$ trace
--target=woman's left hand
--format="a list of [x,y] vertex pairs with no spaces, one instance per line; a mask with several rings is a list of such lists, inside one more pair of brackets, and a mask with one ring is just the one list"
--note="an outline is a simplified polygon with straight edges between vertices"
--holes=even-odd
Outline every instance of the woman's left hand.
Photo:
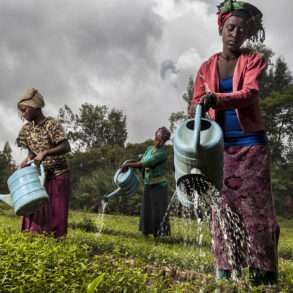
[[38,166],[39,166],[46,156],[47,154],[47,150],[45,150],[40,152],[35,156],[34,161],[34,163]]

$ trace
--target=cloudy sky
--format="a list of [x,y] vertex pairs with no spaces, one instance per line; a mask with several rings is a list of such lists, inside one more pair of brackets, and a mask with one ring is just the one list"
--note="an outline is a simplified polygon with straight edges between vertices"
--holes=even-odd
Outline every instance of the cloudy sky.
[[[82,103],[86,102],[123,110],[127,116],[128,132],[128,141],[139,142],[151,137],[157,127],[164,125],[169,126],[168,119],[171,112],[185,110],[186,106],[181,97],[185,90],[189,76],[194,75],[200,64],[211,54],[221,49],[221,41],[217,34],[216,17],[216,5],[218,1],[210,0],[49,0],[0,0],[0,58],[1,62],[0,97],[0,151],[7,140],[13,146],[18,130],[22,124],[17,114],[16,101],[28,86],[38,88],[46,100],[45,114],[56,116],[59,108],[66,104],[76,111]],[[283,57],[293,71],[293,40],[291,15],[293,10],[293,0],[251,0],[263,13],[267,36],[266,43],[278,55]],[[16,161],[23,155],[13,147]]]

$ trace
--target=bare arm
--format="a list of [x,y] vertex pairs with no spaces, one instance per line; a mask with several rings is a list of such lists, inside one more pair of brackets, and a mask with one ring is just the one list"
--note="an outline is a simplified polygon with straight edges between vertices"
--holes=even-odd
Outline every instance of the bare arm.
[[39,165],[44,159],[47,155],[60,155],[68,153],[71,149],[68,141],[66,140],[64,140],[54,147],[43,151],[39,153],[34,157],[34,161],[36,165]]
[[71,151],[70,145],[68,141],[66,140],[64,140],[54,147],[50,149],[46,150],[46,155],[60,155],[65,154]]
[[127,162],[121,166],[122,172],[128,171],[126,170],[129,168],[141,168],[143,167],[143,163],[139,161],[134,161],[132,162]]

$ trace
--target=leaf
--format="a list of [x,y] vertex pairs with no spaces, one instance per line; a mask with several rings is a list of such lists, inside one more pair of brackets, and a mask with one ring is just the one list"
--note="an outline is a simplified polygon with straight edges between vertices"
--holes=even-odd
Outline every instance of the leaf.
[[96,278],[89,284],[88,285],[87,289],[87,293],[94,293],[95,289],[97,288],[104,278],[105,274],[106,273],[103,273]]

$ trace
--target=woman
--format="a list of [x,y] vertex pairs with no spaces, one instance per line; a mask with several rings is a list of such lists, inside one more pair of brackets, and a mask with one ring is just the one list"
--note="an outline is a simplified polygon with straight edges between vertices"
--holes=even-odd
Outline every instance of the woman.
[[27,149],[28,153],[27,157],[21,162],[21,167],[25,167],[32,159],[37,166],[43,164],[46,174],[45,185],[49,198],[49,203],[41,207],[35,212],[29,216],[23,217],[22,224],[22,231],[29,231],[39,233],[52,233],[56,238],[67,234],[67,229],[68,207],[70,192],[70,176],[65,157],[66,153],[70,152],[70,146],[62,127],[56,119],[49,117],[45,117],[41,110],[45,104],[43,97],[36,89],[30,87],[20,99],[17,106],[22,118],[28,121],[21,129],[17,139],[17,143],[19,147]]
[[[264,125],[259,105],[259,77],[266,67],[266,62],[260,54],[241,47],[246,40],[253,41],[264,41],[264,30],[262,24],[262,13],[255,7],[249,3],[227,0],[218,5],[218,23],[219,33],[222,38],[222,52],[215,54],[202,64],[195,79],[194,92],[189,114],[193,115],[196,104],[202,103],[204,111],[208,111],[210,118],[216,120],[222,128],[224,136],[224,179],[222,193],[223,201],[222,214],[229,229],[229,220],[226,212],[228,208],[238,215],[244,227],[244,232],[247,236],[246,243],[247,249],[243,257],[238,257],[242,263],[238,263],[238,268],[248,265],[253,284],[271,284],[277,282],[277,244],[279,232],[273,201],[271,189],[270,166],[270,157]],[[225,278],[231,275],[232,266],[228,256],[228,252],[214,210],[212,220],[212,230],[215,258],[218,278]],[[234,256],[240,253],[237,249],[237,245],[231,245]],[[228,239],[232,235],[236,231],[232,231],[232,234],[228,232]]]
[[157,239],[161,236],[170,234],[170,227],[167,215],[166,214],[168,203],[168,191],[165,173],[167,158],[167,151],[165,147],[165,143],[170,137],[170,131],[165,127],[160,127],[155,133],[155,137],[153,146],[149,146],[146,150],[141,160],[140,161],[128,162],[122,166],[122,170],[127,170],[127,168],[143,168],[144,180],[144,195],[142,205],[140,221],[140,229],[144,235],[152,234]]

